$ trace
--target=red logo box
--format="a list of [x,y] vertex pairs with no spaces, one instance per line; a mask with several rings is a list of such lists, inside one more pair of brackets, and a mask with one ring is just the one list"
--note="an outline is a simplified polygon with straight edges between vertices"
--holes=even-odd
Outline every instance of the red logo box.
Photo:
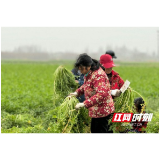
[[131,122],[133,114],[134,113],[114,113],[112,120],[112,122]]

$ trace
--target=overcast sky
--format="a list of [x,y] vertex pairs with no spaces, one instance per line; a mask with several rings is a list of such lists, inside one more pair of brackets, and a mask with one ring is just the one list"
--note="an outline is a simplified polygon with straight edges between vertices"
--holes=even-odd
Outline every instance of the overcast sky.
[[137,49],[142,52],[148,52],[149,54],[153,52],[157,53],[158,47],[158,27],[47,27],[1,27],[1,51],[12,51],[16,48],[20,46],[31,45],[35,45],[39,47],[43,50],[46,50],[50,52],[55,52],[60,51],[64,52],[67,51],[71,51],[79,53],[84,52],[87,47],[89,52],[96,52],[101,47],[104,51],[108,45],[111,45],[113,48],[117,46],[118,47],[125,46],[130,49]]

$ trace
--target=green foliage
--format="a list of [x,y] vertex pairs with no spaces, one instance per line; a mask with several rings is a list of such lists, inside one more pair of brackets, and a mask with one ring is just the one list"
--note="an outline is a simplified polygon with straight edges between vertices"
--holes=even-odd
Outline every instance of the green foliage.
[[[65,69],[71,70],[74,66],[69,62],[62,62],[58,61],[55,63],[51,62],[47,63],[23,62],[5,62],[4,64],[2,60],[1,67],[1,132],[4,133],[53,133],[58,132],[58,126],[54,124],[57,122],[57,117],[55,117],[55,108],[60,106],[63,103],[64,99],[67,95],[56,94],[56,99],[53,95],[54,78],[53,74],[59,65],[65,65]],[[159,68],[159,64],[153,63],[143,63],[139,64],[131,63],[121,63],[119,66],[112,68],[119,73],[123,80],[128,79],[131,83],[131,87],[139,93],[144,96],[147,102],[146,111],[148,113],[153,113],[152,121],[147,124],[147,133],[158,133],[159,131]],[[88,109],[81,109],[77,117],[77,123],[73,125],[73,126],[70,132],[78,132],[83,133],[90,132],[89,129],[90,118],[88,116]],[[79,116],[82,114],[84,116]]]
[[[128,88],[127,90],[118,97],[114,99],[115,103],[114,101],[115,113],[135,113],[135,109],[133,107],[134,95],[131,88]],[[127,124],[129,123],[123,122],[125,123],[121,122],[112,122],[112,118],[113,118],[112,116],[111,119],[109,121],[110,125],[111,123],[110,130],[111,130],[115,133],[123,132],[127,129],[131,129],[131,127]]]
[[150,104],[146,109],[146,113],[153,113],[153,117],[151,122],[148,123],[146,130],[147,133],[159,133],[159,98],[157,95],[157,98],[148,98],[148,104]]
[[72,129],[73,125],[77,123],[77,117],[79,113],[79,111],[78,111],[74,108],[77,103],[79,102],[77,98],[73,97],[69,98],[67,97],[61,105],[55,109],[55,113],[54,113],[53,117],[56,118],[56,122],[55,125],[57,125],[53,128],[56,128],[55,132],[62,133],[70,133]]
[[148,122],[146,130],[147,133],[159,133],[159,112],[155,112],[154,114],[153,112],[153,117],[151,122]]
[[[70,97],[65,98],[62,104],[61,103],[59,107],[56,107],[54,111],[55,111],[54,116],[56,118],[56,122],[51,124],[51,127],[48,128],[53,128],[55,129],[54,132],[59,133],[77,133],[81,132],[82,133],[84,132],[85,124],[84,120],[89,120],[85,118],[88,117],[87,112],[82,109],[80,109],[82,110],[77,112],[75,109],[75,105],[79,102],[77,98],[73,97],[69,98]],[[78,87],[77,83],[75,83],[75,81],[74,77],[72,73],[62,66],[59,66],[56,70],[54,74],[54,97],[57,97],[53,100],[56,101],[57,99],[61,99],[66,95],[76,90]]]
[[57,93],[55,94],[59,93],[60,95],[65,94],[63,95],[68,95],[71,90],[74,91],[75,91],[77,87],[77,83],[75,82],[74,75],[70,72],[72,71],[67,70],[65,67],[61,66],[59,66],[54,73],[54,93]]
[[115,103],[114,101],[115,111],[117,113],[134,113],[133,105],[134,97],[133,93],[131,88],[128,88],[127,90],[118,97],[114,99]]

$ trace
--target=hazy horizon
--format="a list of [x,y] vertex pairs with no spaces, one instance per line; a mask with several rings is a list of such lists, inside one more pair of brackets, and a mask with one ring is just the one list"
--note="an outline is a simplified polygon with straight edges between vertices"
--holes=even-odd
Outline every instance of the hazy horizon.
[[42,50],[49,52],[76,52],[80,53],[87,50],[89,53],[98,51],[100,48],[103,50],[107,49],[107,46],[115,47],[126,46],[127,48],[132,50],[135,49],[139,50],[140,52],[144,52],[148,54],[152,54],[153,52],[158,53],[158,35],[159,27],[1,27],[1,51],[12,51],[21,46],[30,46],[34,45],[39,47]]

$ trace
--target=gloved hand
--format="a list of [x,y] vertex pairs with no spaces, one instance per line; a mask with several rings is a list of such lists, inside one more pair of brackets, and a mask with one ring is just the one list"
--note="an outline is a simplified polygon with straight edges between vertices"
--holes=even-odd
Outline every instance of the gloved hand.
[[83,103],[77,103],[75,107],[75,109],[79,110],[80,108],[85,107],[85,104]]
[[116,90],[111,90],[111,95],[117,97],[119,97],[121,95],[121,91],[118,89],[114,89]]
[[77,97],[78,93],[77,95],[77,92],[72,92],[74,93],[70,93],[69,96],[67,96],[69,99],[73,96]]

